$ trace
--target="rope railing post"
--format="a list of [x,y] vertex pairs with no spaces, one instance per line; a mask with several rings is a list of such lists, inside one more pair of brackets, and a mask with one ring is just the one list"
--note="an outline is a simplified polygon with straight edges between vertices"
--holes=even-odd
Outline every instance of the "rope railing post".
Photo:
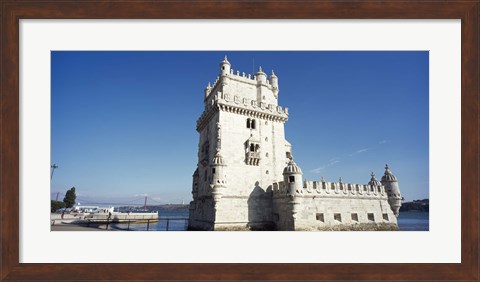
[[149,225],[150,221],[148,218],[147,223],[147,231],[149,231]]
[[169,229],[169,218],[167,218],[166,231],[170,230]]
[[130,227],[130,220],[128,220],[128,225],[127,230],[131,230],[129,229]]

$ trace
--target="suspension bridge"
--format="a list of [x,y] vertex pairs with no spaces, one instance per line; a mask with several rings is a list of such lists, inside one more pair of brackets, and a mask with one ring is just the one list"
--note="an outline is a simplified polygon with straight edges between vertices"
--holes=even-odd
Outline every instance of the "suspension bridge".
[[[145,211],[148,206],[153,206],[168,205],[155,199],[150,196],[139,197],[127,198],[122,199],[118,201],[98,200],[88,197],[81,196],[77,196],[76,201],[82,205],[93,205],[102,206],[119,207],[123,206],[136,207],[144,207]],[[51,200],[55,199],[57,202],[60,198],[60,202],[66,194],[59,192],[52,192],[51,195]],[[184,203],[182,200],[182,206]],[[171,203],[167,204],[171,206]]]

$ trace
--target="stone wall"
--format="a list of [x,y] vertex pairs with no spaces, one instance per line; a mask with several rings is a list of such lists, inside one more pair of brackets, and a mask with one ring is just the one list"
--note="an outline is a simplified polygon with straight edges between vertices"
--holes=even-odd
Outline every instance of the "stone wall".
[[[390,207],[384,186],[363,185],[359,184],[305,181],[302,188],[289,194],[282,182],[273,184],[273,196],[275,224],[279,230],[389,230],[396,229],[397,220]],[[284,211],[291,211],[290,214]]]

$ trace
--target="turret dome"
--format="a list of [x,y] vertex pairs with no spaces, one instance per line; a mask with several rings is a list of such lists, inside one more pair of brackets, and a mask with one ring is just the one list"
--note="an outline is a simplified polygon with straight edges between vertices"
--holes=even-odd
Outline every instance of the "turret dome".
[[383,176],[381,181],[382,183],[387,182],[396,182],[397,180],[395,176],[392,173],[389,168],[388,164],[386,164],[385,168],[385,172],[384,176]]
[[292,158],[284,169],[283,172],[283,174],[302,174],[302,172],[299,166],[297,166],[293,160]]
[[371,174],[371,179],[368,184],[372,186],[380,186],[382,185],[381,182],[376,179],[375,174],[373,171]]
[[277,77],[272,69],[272,73],[270,77],[273,78],[277,78]]
[[220,66],[224,65],[225,64],[229,64],[227,65],[231,66],[230,62],[227,60],[227,56],[225,56],[223,60],[220,64]]

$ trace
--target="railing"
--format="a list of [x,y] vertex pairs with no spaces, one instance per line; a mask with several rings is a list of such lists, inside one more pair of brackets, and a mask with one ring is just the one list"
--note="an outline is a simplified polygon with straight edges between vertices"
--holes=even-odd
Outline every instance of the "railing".
[[[136,220],[130,220],[130,219],[123,222],[119,222],[115,220],[107,219],[104,221],[95,220],[93,221],[86,219],[87,225],[89,228],[92,223],[99,224],[105,224],[105,230],[113,230],[112,229],[111,225],[115,223],[115,229],[118,230],[125,230],[130,231],[131,223],[134,223],[138,221]],[[170,222],[175,221],[183,221],[183,230],[177,230],[179,231],[183,231],[187,230],[188,224],[188,218],[159,218],[157,219],[145,219],[146,223],[146,231],[150,231],[150,223],[153,222],[157,222],[166,221],[166,225],[165,230],[153,230],[156,231],[171,231],[170,228]],[[122,224],[127,224],[127,228],[121,228],[123,227],[117,225],[124,225]],[[109,228],[110,225],[110,229]]]
[[247,153],[247,157],[250,158],[260,158],[260,153],[258,152],[251,152],[251,151]]
[[187,230],[188,226],[188,222],[189,218],[159,218],[158,221],[166,221],[166,226],[165,231],[169,231],[170,220],[171,221],[182,221],[184,222],[183,229],[184,231]]
[[[152,229],[155,231],[172,231],[172,222],[183,222],[183,226],[179,227],[179,224],[174,225],[173,230],[178,231],[183,231],[187,230],[188,226],[188,217],[170,217],[148,218],[148,216],[143,217],[139,216],[135,218],[123,219],[115,217],[116,218],[85,218],[70,224],[80,224],[87,227],[93,227],[93,226],[107,230],[123,230],[130,231],[133,223],[138,227],[146,224],[145,231],[151,231],[151,223],[156,223],[165,222],[165,224],[157,224],[156,228]],[[53,226],[60,221],[62,220],[58,219],[51,219],[51,225]],[[160,226],[163,229],[159,229]]]

